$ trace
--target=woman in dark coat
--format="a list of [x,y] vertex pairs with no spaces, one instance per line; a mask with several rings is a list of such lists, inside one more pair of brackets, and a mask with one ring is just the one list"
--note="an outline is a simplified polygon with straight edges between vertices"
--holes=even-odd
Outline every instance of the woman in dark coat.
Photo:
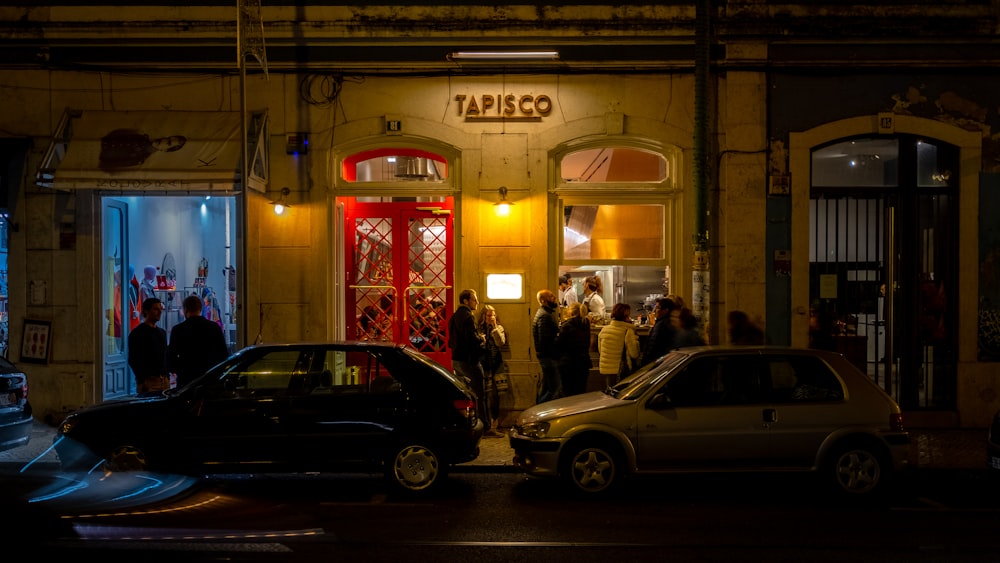
[[563,389],[566,396],[585,393],[589,374],[592,364],[590,353],[590,343],[591,339],[589,322],[583,315],[583,306],[579,303],[572,303],[566,308],[556,341],[556,347],[558,351],[558,360],[559,372],[562,378]]

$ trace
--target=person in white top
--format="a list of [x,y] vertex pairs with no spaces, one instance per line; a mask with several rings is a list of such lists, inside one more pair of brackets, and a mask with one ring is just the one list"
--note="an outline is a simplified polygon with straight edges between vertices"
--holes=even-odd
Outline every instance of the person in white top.
[[587,307],[588,313],[597,317],[601,318],[605,315],[606,309],[605,303],[600,293],[602,284],[600,279],[597,275],[586,278],[584,282],[584,293],[583,304]]
[[579,302],[576,291],[573,285],[569,274],[564,274],[559,277],[560,300],[558,304],[562,307],[567,307],[571,304]]

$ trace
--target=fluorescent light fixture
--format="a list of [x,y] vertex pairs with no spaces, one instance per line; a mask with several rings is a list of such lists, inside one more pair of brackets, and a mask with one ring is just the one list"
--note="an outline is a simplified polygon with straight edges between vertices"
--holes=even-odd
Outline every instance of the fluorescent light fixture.
[[503,60],[526,61],[551,60],[559,60],[559,55],[558,51],[459,51],[448,54],[448,60],[459,61],[463,60],[470,61],[488,61]]

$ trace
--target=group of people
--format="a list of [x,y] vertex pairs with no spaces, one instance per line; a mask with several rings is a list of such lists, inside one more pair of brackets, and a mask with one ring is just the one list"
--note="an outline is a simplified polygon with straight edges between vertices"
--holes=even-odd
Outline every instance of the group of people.
[[462,377],[469,383],[477,397],[477,411],[486,428],[484,435],[488,437],[503,437],[499,431],[500,415],[499,379],[505,370],[503,350],[507,343],[507,336],[494,307],[486,304],[480,309],[478,294],[474,289],[464,289],[458,295],[459,306],[448,322],[448,345],[451,350],[452,366],[456,374]]
[[142,303],[143,322],[128,334],[128,363],[135,377],[137,394],[161,391],[171,387],[170,374],[176,374],[175,386],[184,386],[227,357],[228,351],[222,329],[219,324],[202,317],[203,303],[199,295],[188,295],[181,304],[185,320],[172,327],[168,346],[167,332],[158,326],[164,307],[160,299],[154,297],[146,298]]
[[[564,275],[559,278],[560,292],[558,296],[548,289],[537,292],[539,307],[531,324],[536,357],[541,369],[541,379],[536,399],[539,403],[561,397],[585,392],[592,363],[590,352],[591,341],[590,318],[604,318],[604,304],[600,294],[600,278],[595,276],[584,280],[585,297],[583,304],[576,302],[576,294],[568,277]],[[613,384],[639,366],[652,361],[675,348],[706,344],[698,329],[699,321],[677,296],[661,297],[654,306],[653,325],[648,339],[642,350],[631,316],[631,307],[623,302],[612,306],[609,323],[603,325],[597,337],[598,369],[608,385]]]

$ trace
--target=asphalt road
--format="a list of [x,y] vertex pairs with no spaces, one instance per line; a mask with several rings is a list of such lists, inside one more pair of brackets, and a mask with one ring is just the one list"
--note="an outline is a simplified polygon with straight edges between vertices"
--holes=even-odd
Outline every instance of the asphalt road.
[[613,496],[583,500],[551,482],[527,479],[515,473],[462,473],[453,475],[443,490],[427,499],[390,495],[377,477],[308,475],[203,480],[157,475],[94,476],[80,481],[62,474],[5,481],[3,491],[17,490],[27,505],[15,506],[20,517],[8,521],[7,535],[27,541],[37,553],[55,557],[96,556],[103,560],[238,561],[382,561],[416,558],[433,561],[664,561],[984,561],[996,562],[1000,549],[998,488],[986,472],[944,470],[913,475],[882,503],[846,502],[820,493],[815,481],[805,476],[736,476],[643,478],[629,481]]

